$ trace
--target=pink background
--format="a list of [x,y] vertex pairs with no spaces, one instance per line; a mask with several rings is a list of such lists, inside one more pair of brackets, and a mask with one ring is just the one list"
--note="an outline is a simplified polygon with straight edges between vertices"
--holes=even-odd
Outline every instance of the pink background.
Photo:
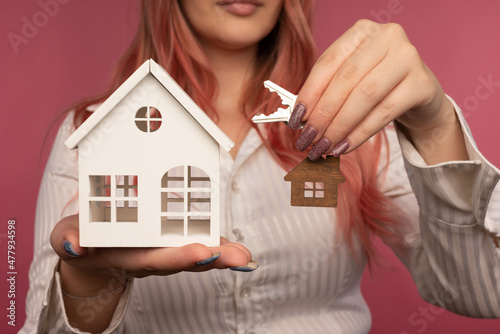
[[[12,1],[2,0],[0,4],[0,85],[0,108],[3,119],[0,123],[1,170],[3,190],[0,194],[0,333],[15,333],[24,322],[24,302],[28,285],[28,268],[32,258],[33,222],[38,187],[57,122],[57,115],[83,97],[99,92],[105,87],[113,64],[128,45],[136,25],[135,0],[101,0],[71,1],[67,0]],[[365,18],[381,22],[390,21],[401,23],[423,58],[439,78],[445,89],[463,108],[478,145],[486,157],[499,167],[498,138],[494,140],[494,127],[500,119],[495,112],[500,104],[500,84],[490,88],[488,97],[477,93],[477,89],[484,78],[500,83],[500,47],[498,43],[500,2],[492,0],[437,1],[427,0],[380,0],[336,1],[321,0],[318,5],[315,35],[322,51],[358,19]],[[458,316],[431,306],[419,298],[411,278],[387,249],[380,247],[391,269],[375,269],[372,277],[365,275],[363,291],[371,307],[373,316],[373,333],[499,333],[500,320],[479,320]],[[8,290],[7,279],[7,223],[10,218],[16,220],[16,328],[7,325]],[[27,39],[15,47],[8,38],[13,34]],[[49,15],[43,13],[43,3],[53,3],[58,1],[58,8],[50,7]],[[29,31],[23,28],[28,22],[37,24],[36,30]]]

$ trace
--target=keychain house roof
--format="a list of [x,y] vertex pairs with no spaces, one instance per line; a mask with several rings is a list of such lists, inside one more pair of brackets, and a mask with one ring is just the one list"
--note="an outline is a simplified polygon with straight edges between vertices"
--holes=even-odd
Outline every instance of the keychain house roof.
[[210,119],[169,75],[163,68],[152,60],[148,60],[133,73],[66,141],[66,147],[79,149],[79,193],[80,245],[88,247],[139,247],[180,246],[191,243],[201,243],[211,246],[219,244],[220,228],[220,148],[228,151],[235,145]]

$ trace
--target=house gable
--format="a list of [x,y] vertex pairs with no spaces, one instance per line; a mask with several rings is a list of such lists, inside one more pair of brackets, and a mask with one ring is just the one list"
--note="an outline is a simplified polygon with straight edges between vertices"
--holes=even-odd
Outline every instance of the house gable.
[[[195,166],[202,161],[205,167],[210,158],[216,155],[219,150],[218,142],[184,108],[152,75],[147,75],[127,93],[100,121],[91,131],[78,142],[80,165],[80,169],[90,172],[97,170],[108,173],[114,171],[122,174],[126,172],[137,174],[147,171],[153,174],[161,169],[172,165],[176,166],[184,163],[188,163]],[[156,131],[142,131],[138,124],[146,123],[141,116],[143,109],[150,108],[158,111],[161,118],[149,120],[158,123]],[[168,160],[161,158],[168,155]]]
[[85,121],[66,141],[65,145],[72,149],[76,148],[84,137],[90,134],[123,99],[147,76],[151,74],[183,107],[217,142],[224,150],[229,151],[234,145],[231,139],[220,130],[217,126],[168,74],[163,68],[151,59],[145,62]]

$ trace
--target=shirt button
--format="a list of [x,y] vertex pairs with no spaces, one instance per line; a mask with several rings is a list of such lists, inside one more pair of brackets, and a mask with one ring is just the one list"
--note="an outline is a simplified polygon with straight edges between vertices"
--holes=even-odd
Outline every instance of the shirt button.
[[231,185],[231,187],[234,193],[238,193],[240,188],[239,189],[239,184],[235,181],[233,181]]
[[249,298],[251,294],[251,289],[249,287],[245,287],[245,288],[241,290],[240,295],[243,298]]
[[242,242],[244,241],[244,237],[243,232],[239,229],[237,228],[233,230],[233,234],[235,238],[236,241],[238,242]]

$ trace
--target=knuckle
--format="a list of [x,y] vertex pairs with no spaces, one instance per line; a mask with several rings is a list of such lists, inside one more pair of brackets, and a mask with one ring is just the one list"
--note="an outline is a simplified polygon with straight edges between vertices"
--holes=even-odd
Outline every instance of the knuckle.
[[360,85],[359,88],[359,97],[362,102],[367,103],[374,102],[372,101],[376,98],[378,91],[378,86],[376,82],[368,82],[370,83],[365,83]]
[[332,135],[332,137],[334,133],[337,137],[340,133],[340,137],[344,138],[350,133],[352,129],[351,125],[344,123],[346,122],[338,121],[340,122],[335,122],[335,124],[331,126],[330,127],[330,132]]
[[355,27],[359,29],[364,30],[365,28],[369,28],[375,26],[373,25],[377,25],[377,23],[373,21],[366,19],[360,19],[355,22],[354,27]]
[[355,139],[359,140],[362,138],[369,138],[371,135],[371,133],[367,127],[363,126],[359,126],[354,132],[353,130],[353,134],[351,134],[352,139],[357,138]]
[[395,117],[392,115],[394,115],[395,105],[393,102],[383,102],[379,107],[377,111],[378,116],[381,121],[383,124],[387,124],[391,122]]
[[315,108],[314,112],[314,115],[316,119],[317,119],[321,122],[323,122],[331,118],[332,116],[331,108],[329,106],[325,105],[319,105]]
[[362,144],[374,135],[373,130],[372,130],[367,126],[363,124],[361,124],[352,131],[349,135],[349,139],[351,148],[355,148]]
[[353,64],[350,64],[343,68],[340,72],[340,79],[344,81],[350,82],[354,82],[357,79],[359,70],[357,66]]
[[356,22],[354,26],[357,30],[367,37],[373,37],[377,35],[378,35],[381,30],[382,24],[369,20],[365,19],[361,19]]
[[403,28],[400,24],[391,22],[384,25],[384,29],[386,33],[392,36],[397,36],[406,38],[406,34]]
[[329,51],[325,52],[320,56],[316,62],[316,65],[323,67],[324,66],[329,66],[334,63],[334,62],[337,58],[336,54],[333,52],[327,52]]
[[414,85],[419,85],[417,86],[422,87],[422,91],[424,91],[428,89],[432,89],[434,87],[434,83],[432,79],[429,75],[425,70],[421,70],[417,71],[414,71],[414,73],[412,73],[412,78]]
[[418,59],[419,61],[420,57],[417,48],[413,45],[409,43],[404,46],[399,48],[399,52],[401,52],[406,59]]

